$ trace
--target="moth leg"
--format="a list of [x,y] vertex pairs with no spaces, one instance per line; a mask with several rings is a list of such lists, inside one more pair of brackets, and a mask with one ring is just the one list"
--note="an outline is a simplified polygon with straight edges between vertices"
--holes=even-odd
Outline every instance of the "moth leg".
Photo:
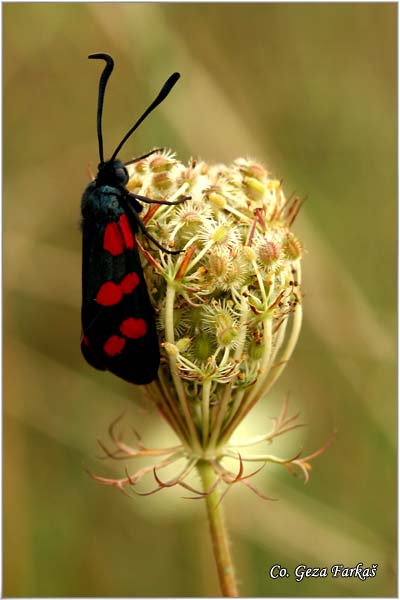
[[129,212],[130,216],[134,219],[137,226],[147,238],[153,242],[159,249],[169,254],[175,255],[184,251],[180,250],[171,250],[166,248],[159,243],[157,239],[152,236],[148,231],[135,210],[129,203],[126,203],[126,207]]
[[173,205],[177,205],[182,203],[190,199],[192,198],[189,196],[184,196],[178,200],[174,201],[166,201],[150,199],[141,195],[133,193],[128,193],[127,198],[134,200],[139,200],[146,203],[152,204]]

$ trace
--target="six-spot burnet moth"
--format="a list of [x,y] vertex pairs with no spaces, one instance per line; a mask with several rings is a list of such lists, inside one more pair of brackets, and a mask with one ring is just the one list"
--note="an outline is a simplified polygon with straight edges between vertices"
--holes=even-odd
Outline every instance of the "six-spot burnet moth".
[[130,383],[147,384],[155,379],[159,367],[160,353],[153,308],[151,304],[143,273],[135,237],[139,229],[161,250],[174,254],[180,252],[166,249],[147,231],[139,216],[143,208],[140,202],[165,204],[177,204],[189,199],[185,197],[173,202],[154,200],[128,192],[126,187],[129,177],[125,165],[116,158],[123,145],[142,122],[167,96],[179,78],[179,73],[171,74],[156,98],[123,138],[109,160],[104,161],[102,129],[102,116],[105,88],[114,66],[112,57],[104,53],[95,53],[88,57],[105,60],[106,65],[100,77],[98,98],[97,129],[100,161],[96,178],[88,186],[83,194],[81,207],[83,243],[82,278],[82,329],[81,350],[86,361],[96,369],[107,370]]

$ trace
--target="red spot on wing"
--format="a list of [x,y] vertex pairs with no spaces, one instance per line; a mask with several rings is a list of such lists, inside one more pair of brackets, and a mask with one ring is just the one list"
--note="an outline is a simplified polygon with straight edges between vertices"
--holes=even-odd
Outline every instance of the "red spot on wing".
[[132,292],[139,284],[139,278],[137,274],[138,273],[133,272],[128,274],[122,279],[122,280],[120,284],[124,294],[128,294]]
[[125,339],[122,338],[117,335],[111,335],[105,343],[103,347],[104,352],[109,356],[113,356],[117,355],[121,353],[126,343]]
[[145,335],[147,331],[147,326],[145,321],[141,318],[137,319],[132,317],[126,319],[121,323],[120,328],[121,333],[128,338],[133,339],[137,339]]
[[111,222],[106,225],[104,233],[103,244],[103,248],[114,256],[116,256],[122,253],[124,249],[123,239],[119,228],[116,222]]
[[82,334],[81,343],[85,345],[85,346],[89,346],[89,341],[86,335]]
[[123,291],[122,286],[111,281],[109,281],[102,284],[96,295],[96,302],[101,305],[106,306],[111,306],[116,304],[120,302],[123,295]]
[[134,247],[134,237],[129,223],[126,214],[122,214],[119,219],[119,223],[120,235],[121,233],[126,248],[132,250]]

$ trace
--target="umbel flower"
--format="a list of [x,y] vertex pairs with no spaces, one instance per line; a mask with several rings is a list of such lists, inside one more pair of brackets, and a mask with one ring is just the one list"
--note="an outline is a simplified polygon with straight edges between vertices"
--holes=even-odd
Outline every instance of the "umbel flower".
[[[248,451],[256,445],[271,442],[278,436],[300,426],[297,422],[298,415],[288,416],[287,402],[270,430],[238,444],[231,440],[233,433],[249,412],[269,391],[288,363],[299,336],[302,318],[301,265],[303,246],[291,229],[301,205],[299,197],[285,198],[280,181],[273,178],[263,166],[251,160],[240,158],[228,166],[222,164],[212,165],[193,159],[185,166],[170,152],[160,150],[129,165],[130,180],[127,186],[130,191],[154,199],[174,201],[183,196],[191,196],[186,202],[173,206],[153,204],[142,213],[146,228],[165,247],[183,252],[172,255],[162,252],[142,236],[138,236],[146,282],[156,314],[161,351],[161,363],[156,380],[146,387],[146,393],[176,434],[180,444],[167,448],[148,448],[143,445],[139,436],[134,447],[127,445],[117,433],[118,418],[109,428],[113,448],[100,443],[107,457],[116,459],[133,459],[147,457],[151,463],[118,479],[93,476],[100,483],[145,496],[175,485],[182,486],[191,497],[206,499],[211,530],[222,589],[226,596],[237,595],[220,508],[220,487],[225,486],[224,493],[236,483],[242,483],[262,497],[267,498],[248,481],[257,470],[246,474],[245,462],[281,464],[293,472],[298,468],[307,482],[310,460],[322,453],[323,448],[305,458],[298,454],[286,457]],[[154,477],[155,484],[150,491],[139,491],[136,486],[146,474]],[[196,489],[189,478],[196,468],[202,478],[203,490]],[[177,472],[171,480],[162,476],[162,470],[175,464]],[[237,469],[227,468],[226,459],[237,461]]]
[[[158,200],[175,200],[185,195],[191,198],[178,206],[151,204],[143,218],[147,230],[166,247],[183,250],[180,254],[167,255],[143,238],[138,239],[149,293],[156,312],[162,357],[157,379],[146,387],[146,393],[179,438],[179,445],[165,449],[145,448],[139,439],[135,448],[128,447],[115,433],[116,421],[109,429],[115,448],[111,450],[102,444],[107,456],[120,459],[147,456],[161,460],[121,479],[95,478],[102,483],[116,486],[123,490],[138,483],[146,473],[153,472],[157,485],[153,492],[175,484],[194,490],[186,481],[194,468],[202,461],[208,461],[216,475],[215,486],[221,481],[228,485],[241,481],[256,492],[243,474],[245,461],[279,463],[290,469],[297,465],[308,480],[309,461],[313,456],[280,458],[270,454],[246,454],[246,448],[273,440],[276,436],[300,426],[296,422],[298,414],[288,418],[286,402],[271,431],[236,445],[230,441],[234,431],[257,402],[264,397],[281,374],[292,354],[299,335],[302,317],[301,272],[302,244],[291,229],[302,203],[298,197],[286,198],[280,181],[271,177],[263,166],[253,161],[240,158],[228,166],[222,164],[212,165],[192,159],[187,166],[177,160],[172,152],[159,150],[129,165],[129,191]],[[173,480],[162,482],[158,471],[185,458],[185,467]],[[238,460],[238,472],[234,473],[224,467],[223,460],[228,457]],[[198,496],[209,492],[196,492]]]

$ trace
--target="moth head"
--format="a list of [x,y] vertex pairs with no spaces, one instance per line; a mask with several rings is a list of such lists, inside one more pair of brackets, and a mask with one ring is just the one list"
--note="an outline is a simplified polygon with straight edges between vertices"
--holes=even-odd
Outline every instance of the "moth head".
[[96,180],[99,185],[108,185],[116,187],[125,186],[129,180],[129,176],[128,172],[126,168],[122,162],[118,160],[110,160],[105,162],[100,163],[98,167],[98,174]]

